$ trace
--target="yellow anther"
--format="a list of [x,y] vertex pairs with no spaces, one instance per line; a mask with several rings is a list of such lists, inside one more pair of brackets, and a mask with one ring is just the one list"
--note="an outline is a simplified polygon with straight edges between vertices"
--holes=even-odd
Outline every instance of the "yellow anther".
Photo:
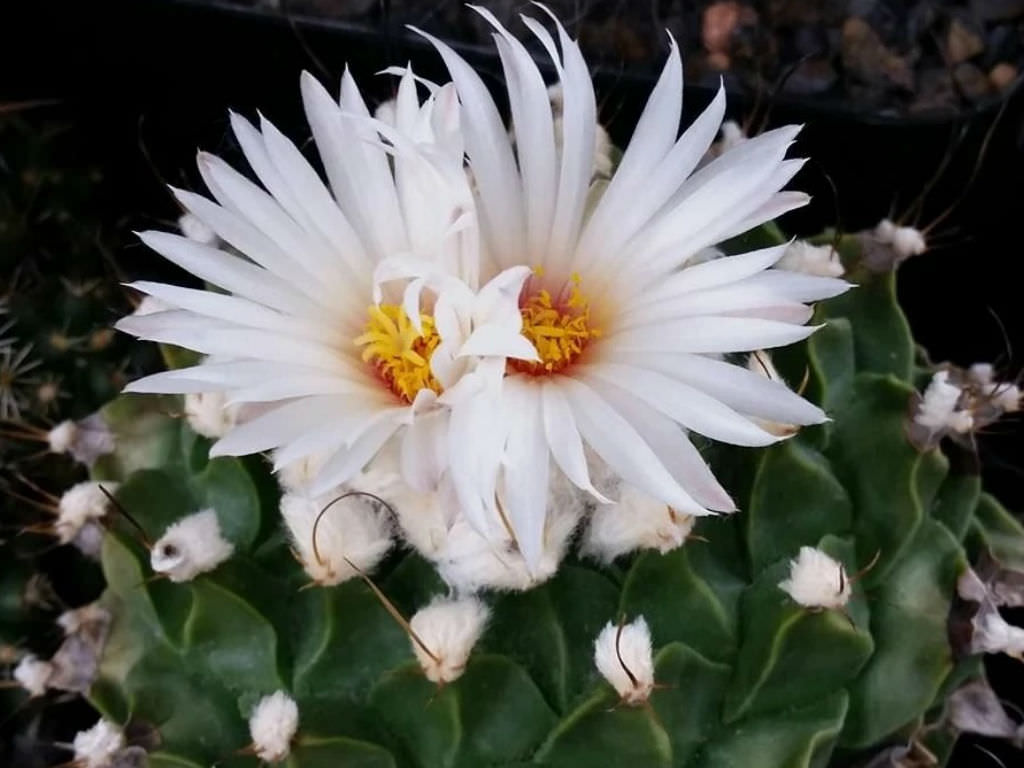
[[431,316],[422,313],[420,317],[422,332],[418,332],[400,305],[372,305],[368,310],[369,317],[364,333],[353,340],[356,345],[363,348],[361,353],[362,359],[374,366],[378,374],[396,395],[411,403],[421,389],[430,389],[439,393],[442,389],[432,374],[429,365],[431,355],[440,341]]

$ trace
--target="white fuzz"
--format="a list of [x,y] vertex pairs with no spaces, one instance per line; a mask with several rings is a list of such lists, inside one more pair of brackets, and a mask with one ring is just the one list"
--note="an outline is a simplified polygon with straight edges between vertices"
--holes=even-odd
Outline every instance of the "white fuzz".
[[47,684],[52,674],[53,668],[49,662],[38,659],[36,656],[29,654],[22,659],[13,671],[13,677],[33,698],[43,695],[47,688]]
[[234,427],[238,418],[238,405],[226,405],[226,395],[222,392],[205,392],[203,393],[186,393],[184,400],[184,412],[189,425],[196,433],[208,438],[215,439],[222,437]]
[[437,492],[420,492],[404,486],[390,492],[386,499],[395,513],[402,537],[423,556],[432,560],[442,557],[447,540],[453,510],[452,505],[445,505]]
[[961,388],[949,382],[949,373],[945,369],[935,373],[925,391],[914,418],[915,423],[930,430],[933,434],[947,430],[959,433],[969,432],[973,426],[973,418],[969,410],[956,410],[962,394]]
[[797,557],[790,562],[790,574],[788,579],[781,582],[778,586],[790,595],[793,600],[803,606],[811,608],[840,608],[846,605],[851,595],[850,583],[841,564],[821,550],[808,546],[802,546]]
[[143,296],[140,302],[132,314],[135,316],[145,316],[154,314],[174,308],[172,306],[152,296]]
[[1020,389],[1017,385],[1005,382],[999,383],[993,382],[985,386],[983,391],[991,400],[992,405],[998,408],[1005,413],[1014,413],[1020,410],[1021,404],[1021,393]]
[[[72,541],[87,523],[103,518],[108,511],[109,501],[100,489],[100,482],[84,482],[75,485],[63,494],[58,504],[58,517],[54,527],[62,544]],[[116,491],[118,483],[104,482],[103,487],[112,494]]]
[[643,615],[633,621],[620,627],[610,622],[600,632],[595,642],[594,660],[599,672],[616,690],[624,703],[637,706],[647,701],[654,687],[654,669],[650,631]]
[[154,571],[167,575],[170,580],[177,583],[191,580],[200,574],[212,570],[230,557],[233,552],[233,545],[222,537],[216,512],[212,509],[207,509],[182,518],[171,525],[153,546],[150,559]]
[[281,762],[289,755],[291,742],[295,735],[299,724],[299,714],[296,702],[283,691],[278,691],[259,700],[249,719],[249,729],[253,747],[258,758],[269,763]]
[[924,253],[927,247],[923,232],[912,227],[900,226],[888,219],[883,219],[877,226],[874,233],[876,239],[880,242],[890,246],[901,259]]
[[971,653],[1003,653],[1019,659],[1024,658],[1024,629],[1010,624],[1002,617],[997,608],[990,604],[983,603],[972,621],[974,631],[972,636]]
[[283,491],[294,493],[305,493],[310,488],[329,456],[323,453],[314,453],[300,459],[279,467],[276,472],[278,483]]
[[61,454],[68,453],[77,461],[90,468],[100,456],[110,453],[115,449],[115,440],[113,435],[102,416],[97,412],[77,422],[68,420],[61,423],[48,432],[47,439],[50,452]]
[[[352,565],[365,572],[372,570],[392,546],[391,529],[385,510],[379,509],[376,503],[363,497],[353,496],[331,503],[345,492],[341,489],[336,493],[314,498],[299,494],[287,493],[281,499],[280,510],[297,554],[306,572],[315,583],[322,586],[332,586],[359,575]],[[316,542],[314,547],[314,526],[316,530]]]
[[82,554],[92,559],[97,560],[100,558],[105,530],[101,525],[93,522],[87,522],[78,532],[71,541],[72,545],[78,549]]
[[100,719],[93,727],[77,733],[74,738],[73,743],[75,762],[80,764],[85,768],[110,768],[113,764],[114,757],[124,746],[124,737],[119,727],[104,719]]
[[459,599],[436,598],[429,604],[415,613],[410,622],[411,629],[431,653],[429,653],[415,641],[411,639],[413,650],[428,680],[440,684],[455,681],[463,672],[472,649],[480,637],[489,616],[489,610],[485,604],[475,597],[464,597]]
[[[550,502],[541,551],[536,563],[531,567],[510,535],[506,534],[491,540],[486,539],[464,518],[458,517],[448,530],[443,546],[433,559],[446,583],[460,594],[471,593],[483,589],[523,591],[545,582],[555,574],[582,515],[585,495],[578,492],[572,496],[567,494],[558,502]],[[552,493],[551,499],[559,498],[559,494]]]
[[78,608],[65,611],[58,617],[57,622],[66,636],[77,634],[84,631],[108,626],[111,619],[111,614],[97,603],[91,603]]
[[624,483],[619,489],[617,502],[612,504],[598,504],[589,519],[581,546],[582,552],[605,562],[610,562],[621,555],[639,549],[654,549],[666,553],[681,546],[692,531],[695,520],[692,516],[676,512],[664,503]]
[[49,448],[51,452],[61,454],[69,452],[77,433],[77,428],[74,422],[70,420],[65,420],[49,431],[48,438]]
[[215,232],[198,217],[187,212],[178,219],[178,227],[184,237],[201,244],[208,245],[216,245],[220,242]]
[[795,240],[787,248],[783,256],[775,266],[779,269],[825,277],[841,277],[844,273],[844,268],[835,249],[830,245],[815,245],[803,240]]
[[968,377],[974,384],[983,385],[993,383],[995,374],[994,367],[991,363],[975,363],[970,366],[967,372]]

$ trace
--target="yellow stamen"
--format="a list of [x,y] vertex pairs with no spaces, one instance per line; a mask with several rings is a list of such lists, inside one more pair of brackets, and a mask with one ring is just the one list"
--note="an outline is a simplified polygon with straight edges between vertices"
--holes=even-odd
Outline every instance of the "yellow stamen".
[[417,332],[401,305],[372,305],[368,310],[369,319],[362,334],[353,340],[356,345],[362,347],[362,360],[373,364],[378,374],[396,395],[411,403],[420,390],[427,389],[440,393],[441,387],[431,372],[429,364],[431,355],[440,341],[431,316],[420,314],[422,333]]
[[523,303],[520,309],[523,321],[522,334],[534,344],[541,361],[533,362],[510,360],[508,365],[514,370],[535,375],[559,372],[578,358],[590,340],[601,335],[601,330],[592,326],[589,301],[579,289],[580,277],[574,273],[568,298],[558,304],[554,301],[549,291],[543,289],[536,292]]

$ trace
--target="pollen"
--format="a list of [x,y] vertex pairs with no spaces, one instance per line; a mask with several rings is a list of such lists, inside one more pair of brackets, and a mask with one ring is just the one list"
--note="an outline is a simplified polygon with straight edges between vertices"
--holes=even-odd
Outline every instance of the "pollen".
[[441,386],[431,373],[430,358],[440,339],[431,316],[424,314],[420,316],[422,332],[417,331],[403,308],[397,305],[382,304],[369,307],[368,312],[369,317],[363,334],[354,339],[354,343],[362,348],[362,359],[373,366],[380,377],[394,393],[410,404],[421,389],[428,389],[440,393]]
[[522,333],[536,347],[540,362],[509,360],[508,367],[515,371],[536,375],[558,373],[578,359],[590,341],[600,336],[601,330],[593,326],[589,301],[580,289],[580,277],[575,273],[559,299],[554,298],[548,290],[541,289],[531,294],[521,303]]

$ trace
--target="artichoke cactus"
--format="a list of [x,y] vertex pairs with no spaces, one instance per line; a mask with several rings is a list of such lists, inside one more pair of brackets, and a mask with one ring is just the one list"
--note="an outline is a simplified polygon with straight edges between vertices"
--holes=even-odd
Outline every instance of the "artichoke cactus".
[[[526,591],[484,593],[491,616],[458,678],[440,685],[425,675],[408,628],[392,614],[410,617],[448,590],[431,565],[412,551],[395,551],[365,580],[355,577],[335,586],[311,585],[279,524],[279,490],[261,457],[208,459],[209,442],[176,417],[181,405],[144,395],[121,395],[104,412],[117,438],[117,451],[95,464],[94,480],[120,483],[116,499],[132,520],[119,516],[103,540],[101,562],[108,587],[98,603],[112,620],[88,697],[105,718],[143,736],[150,767],[255,765],[247,722],[261,699],[281,690],[297,705],[297,726],[286,753],[291,766],[591,766],[600,762],[665,766],[789,766],[860,765],[885,749],[920,750],[941,764],[958,736],[946,702],[953,691],[984,678],[970,617],[978,604],[956,596],[970,562],[997,563],[1005,575],[1024,566],[1024,528],[981,488],[977,468],[954,442],[923,447],[912,440],[918,394],[934,371],[915,344],[894,296],[895,271],[871,271],[862,262],[867,235],[839,239],[842,261],[857,290],[818,305],[817,318],[829,324],[807,342],[777,354],[775,362],[791,382],[806,377],[806,391],[832,418],[766,450],[720,449],[711,459],[737,497],[740,513],[698,520],[686,544],[669,552],[646,551],[603,562],[572,554],[551,580]],[[232,557],[186,584],[153,576],[149,546],[169,526],[200,509],[215,509],[221,535],[234,547]],[[628,702],[602,677],[594,663],[595,641],[603,627],[632,622],[642,616],[650,630],[654,686],[639,701]],[[840,564],[849,600],[832,607],[803,606],[782,588],[804,547],[814,547]],[[777,231],[764,229],[747,237],[777,238]]]
[[[84,695],[101,719],[72,739],[76,760],[91,768],[231,768],[278,762],[297,768],[352,766],[368,768],[590,767],[596,764],[707,768],[942,765],[964,729],[1017,739],[1020,733],[984,682],[984,653],[1024,654],[1024,631],[1002,620],[1000,606],[1023,604],[1024,527],[981,487],[974,432],[1019,405],[1020,392],[989,368],[934,365],[915,343],[894,291],[899,262],[925,248],[921,234],[887,221],[871,232],[823,235],[789,246],[779,268],[844,277],[858,287],[811,290],[819,330],[804,342],[746,360],[750,370],[788,383],[829,416],[823,424],[761,422],[757,429],[783,439],[764,449],[699,445],[739,511],[694,519],[662,504],[653,508],[662,521],[637,537],[607,530],[594,502],[560,534],[568,543],[542,578],[485,587],[430,560],[401,518],[419,503],[409,492],[355,490],[329,499],[302,497],[263,455],[211,456],[211,445],[233,415],[223,399],[206,401],[194,353],[165,343],[181,329],[148,320],[142,306],[124,328],[157,338],[167,368],[186,368],[184,395],[111,394],[136,365],[109,336],[89,334],[93,363],[78,364],[79,345],[46,353],[89,394],[40,424],[8,412],[15,439],[40,442],[88,467],[87,482],[50,479],[42,486],[69,490],[51,498],[35,483],[36,502],[57,516],[32,525],[98,559],[105,587],[99,598],[59,614],[60,639],[48,658],[22,657],[12,676],[35,699],[52,689]],[[415,331],[405,306],[376,304],[357,339],[391,391],[411,407],[423,391],[446,392],[424,360],[442,344],[429,315]],[[508,354],[510,369],[528,375],[552,373],[601,333],[575,278],[566,299],[578,312],[560,315],[543,289],[518,308],[514,341],[547,349],[538,359]],[[287,165],[339,238],[352,235],[297,150],[268,123],[257,128],[233,115],[235,133],[271,192],[300,211],[273,163]],[[90,328],[112,285],[55,283],[35,274],[35,304],[13,296],[9,307],[24,338],[55,339],[38,304],[60,294],[66,315]],[[209,247],[219,234],[186,217],[180,225],[186,238],[147,234],[148,242],[215,279],[260,290],[256,267]],[[571,92],[538,126],[589,135],[588,152],[571,154],[588,191],[601,191],[620,155],[580,120],[582,102]],[[204,210],[277,269],[292,264],[241,218],[189,192],[176,192],[184,208]],[[204,301],[222,315],[253,307],[232,297],[148,283],[137,287],[194,308]],[[303,84],[323,145],[342,146],[333,98],[307,78]],[[4,641],[13,644],[25,615],[20,599],[30,567],[3,574]],[[206,179],[259,208],[269,197],[207,155],[200,160]],[[449,111],[428,126],[446,140],[454,188],[472,187]],[[727,255],[787,245],[771,222],[748,230],[721,246]],[[503,63],[519,61],[522,87],[546,103],[543,78],[521,62],[529,57],[506,36]],[[420,118],[412,74],[405,73],[393,119]],[[682,70],[675,50],[655,92],[671,108]],[[782,159],[791,134],[784,132],[759,145],[776,152],[782,186],[798,165]],[[473,96],[475,83],[442,47],[455,76]],[[288,308],[307,300],[272,291],[259,294]],[[288,221],[276,234],[293,246],[304,235]],[[412,342],[400,355],[380,352],[396,335]],[[803,203],[800,195],[772,200],[777,213]],[[700,133],[709,143],[718,124],[702,115]],[[382,123],[398,155],[402,134]],[[347,194],[344,168],[326,166]],[[574,59],[566,71],[578,81],[586,69]],[[584,211],[583,193],[559,206]],[[490,129],[501,121],[481,107]]]

